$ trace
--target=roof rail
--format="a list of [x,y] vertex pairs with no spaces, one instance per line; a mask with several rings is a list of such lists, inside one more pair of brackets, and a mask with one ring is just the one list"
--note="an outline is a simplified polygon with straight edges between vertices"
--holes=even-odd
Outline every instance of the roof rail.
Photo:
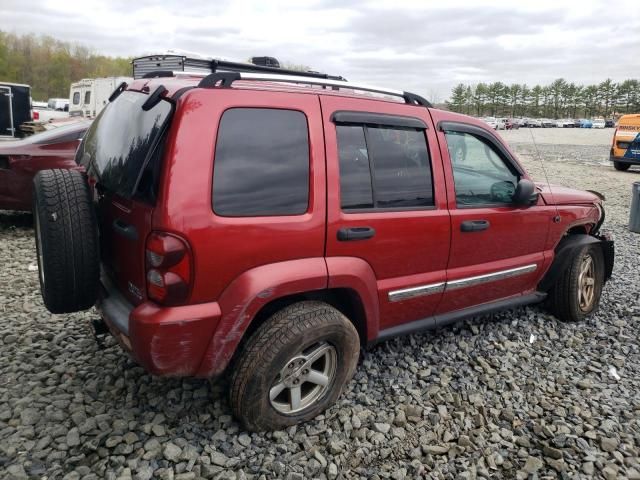
[[418,95],[400,90],[390,89],[368,85],[348,82],[344,80],[336,80],[328,78],[308,76],[279,74],[273,74],[246,72],[217,72],[205,77],[199,82],[198,86],[202,88],[230,87],[233,82],[239,80],[246,80],[293,83],[324,86],[336,89],[342,88],[376,93],[403,98],[406,104],[422,106],[431,108],[432,104],[422,97]]

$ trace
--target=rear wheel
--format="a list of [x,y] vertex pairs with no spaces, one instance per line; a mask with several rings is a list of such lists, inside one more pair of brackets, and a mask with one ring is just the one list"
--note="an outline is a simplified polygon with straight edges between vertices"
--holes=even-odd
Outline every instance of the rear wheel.
[[630,165],[631,164],[614,161],[614,168],[619,171],[627,171],[630,167]]
[[560,320],[569,321],[580,321],[597,309],[599,302],[604,282],[604,261],[601,248],[597,245],[586,245],[574,257],[569,266],[559,277],[551,292],[550,302],[551,310]]
[[41,291],[45,306],[51,313],[67,313],[88,309],[96,302],[99,280],[98,236],[95,217],[87,183],[84,177],[80,172],[69,170],[43,170],[34,177],[33,199],[36,245]]
[[359,354],[359,336],[352,323],[336,309],[322,302],[304,301],[286,307],[267,320],[252,336],[239,354],[231,375],[230,402],[235,415],[248,430],[275,430],[312,419],[335,402],[355,371]]

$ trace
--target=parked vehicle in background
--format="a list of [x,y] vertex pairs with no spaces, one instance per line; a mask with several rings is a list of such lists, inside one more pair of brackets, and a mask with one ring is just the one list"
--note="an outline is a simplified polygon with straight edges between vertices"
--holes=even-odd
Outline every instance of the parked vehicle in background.
[[497,120],[496,118],[497,128],[495,129],[500,130],[506,130],[506,119],[504,118],[498,118]]
[[528,119],[526,122],[526,126],[532,128],[539,128],[543,127],[543,124],[541,120],[537,119]]
[[18,140],[0,142],[0,209],[27,211],[31,209],[33,177],[41,170],[52,169],[79,169],[75,161],[75,152],[90,123],[82,118],[71,123]]
[[351,83],[308,72],[257,73],[234,62],[231,72],[217,61],[208,76],[175,75],[168,71],[135,81],[115,97],[88,131],[76,155],[88,174],[49,169],[35,178],[35,235],[44,304],[56,314],[97,307],[109,330],[138,363],[155,375],[216,377],[228,372],[231,409],[249,430],[282,429],[315,417],[336,401],[356,370],[360,348],[397,336],[446,325],[459,319],[546,300],[557,317],[567,321],[580,321],[597,309],[602,288],[613,269],[613,241],[598,232],[605,216],[601,194],[535,184],[499,135],[486,123],[464,115],[435,109],[418,94]]
[[495,130],[498,130],[498,122],[496,118],[494,117],[484,117],[482,120],[488,125]]
[[612,119],[606,119],[605,122],[605,127],[608,128],[614,128],[615,126],[615,121]]
[[520,128],[520,124],[518,120],[516,119],[508,118],[506,119],[505,120],[505,128],[508,130],[518,129]]
[[588,119],[580,119],[579,122],[579,127],[582,128],[592,128],[592,121]]
[[629,115],[624,115],[618,120],[612,143],[610,158],[616,170],[625,171],[629,169],[632,165],[640,165],[640,114],[631,114]]
[[574,119],[572,120],[573,124],[573,127],[576,128],[580,128],[581,126],[581,120],[579,119]]
[[575,125],[573,120],[569,119],[559,119],[555,121],[555,126],[559,128],[574,128]]
[[78,82],[71,84],[69,98],[69,111],[70,115],[80,115],[89,118],[93,118],[98,115],[107,103],[110,96],[117,87],[123,83],[130,83],[133,79],[130,77],[104,77],[106,78],[83,79]]
[[606,124],[605,120],[603,119],[594,119],[592,122],[592,128],[603,129],[605,128]]
[[[42,122],[46,123],[56,119],[65,118],[69,117],[68,111],[64,109],[65,105],[68,110],[68,100],[64,99],[49,99],[48,102],[33,101],[32,104],[33,109],[32,112],[32,118],[34,122]],[[57,106],[62,108],[53,108]]]
[[547,119],[541,119],[541,124],[543,128],[549,128],[556,127],[556,122],[555,120]]
[[69,98],[50,98],[47,103],[47,107],[52,110],[68,112],[69,110]]
[[0,139],[10,139],[24,136],[23,132],[19,128],[21,124],[32,120],[31,94],[31,88],[29,85],[13,83],[0,82]]

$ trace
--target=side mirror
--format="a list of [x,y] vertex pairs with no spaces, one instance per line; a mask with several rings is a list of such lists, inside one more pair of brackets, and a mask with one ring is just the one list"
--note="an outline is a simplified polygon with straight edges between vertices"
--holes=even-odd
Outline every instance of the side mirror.
[[512,198],[513,203],[519,205],[529,205],[533,204],[537,202],[538,195],[535,191],[535,185],[532,181],[522,178],[518,183]]

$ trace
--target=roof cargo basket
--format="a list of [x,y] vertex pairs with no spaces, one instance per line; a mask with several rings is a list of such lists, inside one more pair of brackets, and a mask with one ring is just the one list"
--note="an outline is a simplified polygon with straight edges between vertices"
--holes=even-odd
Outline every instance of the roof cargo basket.
[[160,76],[154,73],[160,71],[166,76],[166,71],[199,74],[209,74],[219,72],[248,72],[291,75],[340,81],[346,81],[343,77],[314,72],[288,70],[279,68],[279,63],[274,57],[252,57],[254,63],[234,62],[223,60],[191,57],[183,55],[167,54],[165,55],[151,55],[133,59],[132,63],[134,79]]

